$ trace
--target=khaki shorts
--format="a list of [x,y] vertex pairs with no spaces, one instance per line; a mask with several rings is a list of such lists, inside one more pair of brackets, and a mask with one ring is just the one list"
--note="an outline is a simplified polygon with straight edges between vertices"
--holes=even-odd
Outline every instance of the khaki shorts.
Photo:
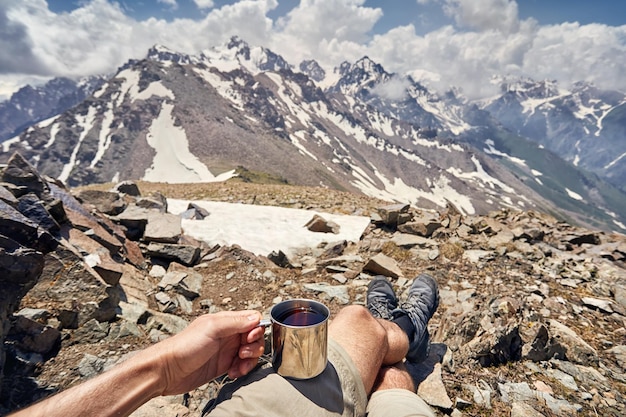
[[392,416],[397,417],[435,417],[434,412],[426,402],[415,393],[404,389],[389,389],[387,390],[377,391],[372,394],[367,407],[367,417],[374,417]]
[[[367,394],[359,374],[352,360],[341,346],[329,339],[328,354],[329,364],[319,376],[306,380],[294,380],[281,377],[270,367],[259,368],[247,375],[228,384],[221,389],[211,410],[208,415],[212,417],[239,416],[265,416],[269,417],[348,416],[364,417],[367,409],[370,417],[385,416],[434,416],[426,404],[415,394],[405,390],[387,390],[376,393],[372,396],[372,404],[368,405]],[[428,413],[418,414],[426,407]],[[407,414],[399,414],[394,411],[400,411]]]

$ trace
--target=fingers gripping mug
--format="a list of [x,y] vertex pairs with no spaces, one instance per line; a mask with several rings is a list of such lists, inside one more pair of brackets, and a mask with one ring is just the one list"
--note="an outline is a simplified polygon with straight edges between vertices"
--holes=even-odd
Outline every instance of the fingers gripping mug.
[[270,312],[272,351],[272,364],[275,371],[282,376],[297,379],[307,379],[312,378],[322,373],[327,364],[327,341],[329,310],[326,306],[316,301],[305,299],[294,299],[281,302],[275,305]]

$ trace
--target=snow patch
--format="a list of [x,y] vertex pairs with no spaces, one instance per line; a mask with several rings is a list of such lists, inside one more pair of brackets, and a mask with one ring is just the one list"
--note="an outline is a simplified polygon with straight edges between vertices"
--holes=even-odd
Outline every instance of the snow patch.
[[237,90],[233,88],[233,83],[222,79],[218,74],[204,69],[194,68],[194,71],[204,79],[208,83],[224,98],[231,102],[234,106],[240,110],[243,110],[244,102],[241,96]]
[[132,102],[135,98],[138,93],[138,85],[140,78],[140,73],[132,69],[126,69],[117,74],[117,78],[123,78],[124,81],[119,88],[119,93],[116,98],[116,107],[119,107],[123,102],[126,96],[129,95]]
[[19,136],[16,136],[16,137],[9,139],[3,142],[2,143],[3,152],[5,153],[9,152],[10,146],[14,144],[16,144],[20,142],[20,140]]
[[100,98],[108,88],[108,83],[104,83],[97,91],[93,93],[93,96],[96,98]]
[[148,143],[156,152],[152,165],[146,171],[142,179],[146,181],[178,183],[215,182],[227,180],[235,176],[234,170],[215,176],[189,150],[189,145],[185,132],[181,127],[175,126],[172,111],[174,106],[169,103],[162,103],[161,111],[150,127],[147,136]]
[[456,151],[457,152],[464,152],[463,147],[457,144],[453,144],[447,145],[443,144],[437,140],[431,140],[425,139],[419,136],[417,132],[413,131],[412,133],[413,139],[411,140],[413,144],[422,146],[428,148],[433,148],[450,152]]
[[44,128],[48,126],[54,122],[59,116],[60,115],[56,115],[44,120],[43,120],[36,124],[37,127],[40,128]]
[[565,190],[569,197],[576,200],[582,201],[583,199],[583,197],[575,192],[567,188],[565,188]]
[[[181,220],[184,233],[212,245],[237,245],[257,255],[266,256],[275,251],[279,251],[291,256],[299,249],[307,247],[316,247],[323,243],[346,240],[357,243],[370,223],[370,217],[341,215],[289,208],[232,203],[201,201],[193,201],[211,214],[203,220]],[[304,226],[316,213],[325,219],[337,223],[340,227],[340,234],[311,232]],[[168,199],[168,210],[174,214],[179,214],[187,209],[189,201],[184,200]]]
[[300,141],[306,142],[307,140],[305,135],[305,131],[300,130],[291,135],[290,136],[291,141],[296,147],[299,150],[301,154],[311,157],[311,158],[316,161],[319,159],[315,155],[308,151],[304,145]]
[[353,176],[357,179],[351,183],[366,195],[388,201],[394,201],[411,204],[416,204],[420,198],[430,201],[441,207],[445,207],[451,201],[463,214],[470,215],[474,214],[475,210],[469,197],[461,194],[449,185],[449,179],[442,175],[437,179],[433,180],[429,180],[430,191],[424,191],[408,185],[400,178],[394,178],[393,181],[388,180],[384,175],[374,168],[374,172],[379,181],[383,184],[383,188],[379,189],[371,178],[363,171],[353,167]]
[[392,124],[392,119],[386,117],[380,113],[369,113],[369,119],[370,123],[373,128],[381,132],[387,136],[391,137],[395,135]]
[[72,152],[69,162],[65,164],[58,178],[61,181],[65,183],[69,177],[76,164],[76,158],[77,156],[83,141],[88,133],[93,127],[97,111],[95,107],[89,107],[87,115],[84,116],[79,114],[76,117],[76,123],[81,130],[81,132],[75,147]]
[[46,149],[53,145],[55,141],[57,133],[60,131],[60,126],[57,122],[51,127],[50,132],[50,136],[48,142],[44,145],[44,149]]
[[494,147],[495,143],[491,140],[486,140],[485,143],[487,146],[487,148],[483,148],[483,151],[487,154],[503,157],[510,160],[512,162],[525,167],[527,166],[526,162],[522,159],[515,157],[510,156],[510,155],[505,153],[498,150]]
[[523,109],[522,113],[531,116],[533,115],[538,107],[544,106],[548,107],[550,106],[554,107],[554,104],[550,103],[553,101],[559,100],[568,96],[572,94],[566,90],[561,90],[558,95],[552,96],[545,98],[528,98],[520,103],[522,105]]
[[90,167],[93,168],[100,160],[104,155],[106,151],[109,147],[111,143],[111,125],[114,120],[114,115],[112,107],[112,103],[109,102],[109,106],[103,117],[100,128],[100,131],[98,143],[98,149],[94,158],[90,163]]
[[446,171],[460,179],[469,180],[476,182],[480,182],[487,185],[492,189],[498,188],[508,193],[514,193],[514,189],[504,183],[489,175],[484,169],[474,154],[471,158],[477,171],[471,172],[463,172],[456,168],[452,167]]
[[265,75],[273,81],[276,85],[278,87],[276,93],[278,97],[287,107],[290,113],[296,116],[296,117],[303,126],[309,126],[311,119],[310,115],[303,109],[307,106],[302,102],[296,103],[293,97],[301,98],[302,94],[300,86],[292,82],[283,83],[283,78],[278,74],[271,72],[266,72]]
[[169,99],[175,100],[175,97],[172,91],[168,89],[159,81],[156,81],[149,84],[147,88],[142,91],[135,96],[135,99],[140,100],[146,100],[153,96],[163,97],[171,98]]
[[613,223],[617,226],[623,230],[626,230],[626,225],[625,225],[622,223],[616,220],[613,220]]
[[626,157],[626,153],[624,153],[622,154],[608,164],[604,166],[604,169],[608,169],[612,167],[617,164],[620,160]]

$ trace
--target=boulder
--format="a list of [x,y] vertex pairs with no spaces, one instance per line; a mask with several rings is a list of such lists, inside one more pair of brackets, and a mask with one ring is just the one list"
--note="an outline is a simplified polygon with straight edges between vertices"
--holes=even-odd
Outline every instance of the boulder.
[[324,219],[323,217],[316,214],[304,225],[307,229],[313,232],[322,233],[327,233],[340,234],[340,227],[337,223]]
[[143,239],[148,242],[169,243],[177,243],[182,233],[182,218],[176,215],[167,213],[157,213],[151,212],[148,217],[144,232]]
[[513,324],[505,326],[492,327],[485,332],[478,335],[462,347],[462,351],[466,355],[474,357],[483,367],[498,365],[520,360],[522,352],[522,341],[519,334],[519,329],[517,325]]
[[[586,365],[598,365],[599,360],[597,351],[581,338],[575,331],[559,322],[552,319],[549,323],[550,340],[555,349],[560,350],[566,359],[575,363]],[[563,359],[563,357],[558,358]]]
[[409,234],[416,235],[428,238],[432,236],[436,230],[442,227],[441,221],[437,218],[426,216],[422,216],[424,217],[414,218],[409,222],[402,224],[398,226],[398,231]]
[[44,355],[49,353],[60,343],[61,335],[60,331],[52,327],[40,323],[22,315],[18,314],[13,321],[9,337],[17,347],[25,351],[38,353]]
[[80,251],[86,264],[92,268],[107,284],[116,285],[119,281],[123,273],[122,263],[113,259],[108,249],[84,233],[77,229],[71,229],[67,232],[69,243]]
[[44,254],[37,250],[22,246],[17,242],[7,237],[0,235],[0,277],[2,277],[2,281],[25,286],[28,290],[30,283],[34,283],[41,273],[44,266]]
[[181,263],[187,266],[192,266],[198,261],[200,253],[200,248],[193,246],[151,242],[147,248],[147,253],[152,256]]
[[29,192],[34,192],[40,199],[45,193],[49,192],[49,188],[46,182],[32,165],[18,153],[14,153],[9,159],[6,166],[2,172],[2,181],[13,184],[16,187],[21,188],[21,192],[15,197],[18,197]]
[[0,200],[15,208],[16,208],[18,204],[18,200],[4,185],[0,184]]
[[187,209],[179,215],[182,219],[195,220],[202,220],[211,214],[205,209],[194,203],[189,203]]
[[76,197],[83,204],[93,206],[98,211],[110,215],[116,215],[122,212],[125,208],[126,204],[118,192],[95,190],[83,190],[78,193]]
[[126,228],[126,237],[132,240],[140,240],[143,236],[149,218],[150,212],[148,209],[139,207],[137,205],[131,204],[121,213],[116,216],[111,217],[111,219]]
[[137,197],[141,196],[141,193],[136,183],[132,181],[124,181],[117,184],[112,188],[114,192],[122,193],[130,196]]
[[52,215],[48,212],[41,200],[33,193],[29,193],[20,197],[17,208],[22,214],[31,220],[40,227],[51,233],[57,233],[61,229],[59,225]]
[[156,211],[160,213],[167,213],[167,199],[161,193],[155,193],[151,196],[138,198],[135,203],[138,207],[148,209],[152,211]]
[[71,306],[69,309],[77,314],[77,320],[79,326],[91,319],[95,319],[99,321],[107,321],[113,319],[116,314],[116,308],[119,301],[119,295],[115,288],[107,283],[88,265],[84,262],[82,256],[72,247],[65,244],[45,256],[45,266],[38,282],[29,292],[30,296],[48,305],[51,310],[68,310],[68,301]]
[[402,270],[394,259],[386,255],[379,253],[374,256],[367,262],[363,268],[363,271],[371,273],[375,275],[382,275],[393,278],[397,278],[403,275]]
[[389,206],[379,207],[377,210],[382,222],[386,225],[394,228],[409,221],[411,217],[408,211],[410,206],[407,204],[394,204]]
[[25,216],[16,209],[1,200],[0,201],[0,235],[7,236],[21,245],[35,249],[45,253],[55,249],[57,244],[56,240],[46,231],[39,228],[39,225]]

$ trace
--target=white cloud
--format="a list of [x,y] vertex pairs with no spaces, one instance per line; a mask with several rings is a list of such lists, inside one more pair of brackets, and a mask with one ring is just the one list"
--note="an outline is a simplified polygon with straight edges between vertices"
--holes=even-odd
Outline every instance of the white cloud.
[[299,5],[293,9],[285,16],[278,19],[271,47],[278,51],[287,55],[298,63],[303,59],[315,58],[323,64],[336,65],[346,59],[353,59],[362,57],[364,53],[366,44],[371,37],[370,33],[375,24],[382,16],[382,10],[377,8],[363,7],[365,0],[301,0]]
[[177,9],[178,5],[176,0],[157,0],[158,3],[161,3],[169,6],[173,9]]
[[406,95],[407,89],[410,85],[409,80],[405,78],[402,78],[397,76],[391,78],[388,82],[377,85],[376,87],[372,89],[372,93],[387,99],[395,100],[399,100],[403,99]]
[[516,75],[527,76],[537,79],[557,79],[565,86],[581,80],[591,81],[600,87],[622,89],[626,88],[626,26],[612,27],[597,24],[585,25],[566,23],[561,25],[541,26],[532,18],[516,22],[516,31],[506,32],[497,27],[488,28],[486,23],[483,30],[459,30],[452,26],[446,26],[422,36],[417,35],[413,26],[398,27],[382,35],[375,36],[365,51],[371,58],[382,63],[387,70],[404,73],[409,72],[419,79],[419,74],[429,74],[430,85],[440,89],[445,89],[452,85],[460,86],[466,94],[473,98],[489,96],[493,91],[489,81],[492,75]]
[[[126,16],[118,4],[103,0],[93,0],[69,13],[55,14],[49,10],[44,0],[25,0],[5,6],[0,2],[0,17],[4,12],[13,26],[26,29],[14,32],[21,37],[13,40],[27,46],[26,50],[21,52],[24,57],[24,65],[18,68],[11,67],[5,68],[5,64],[0,64],[0,74],[45,74],[49,76],[77,76],[111,72],[129,59],[143,57],[151,46],[158,43],[182,52],[194,53],[224,41],[237,33],[245,39],[257,40],[262,43],[268,41],[272,22],[265,15],[278,4],[274,0],[256,1],[248,0],[213,10],[201,20],[179,19],[170,22],[153,18],[138,22]],[[35,60],[39,65],[25,65]],[[6,82],[8,78],[3,75],[2,79]]]
[[481,31],[486,30],[496,30],[507,33],[513,32],[517,31],[519,24],[517,3],[512,0],[445,0],[444,10],[449,16],[453,17],[459,26]]
[[547,26],[539,28],[533,41],[533,46],[526,52],[523,71],[533,74],[537,77],[564,80],[571,82],[584,79],[592,81],[598,85],[607,87],[614,86],[626,89],[626,81],[624,75],[626,68],[626,26],[612,27],[597,24],[581,25],[577,23],[566,23],[559,25]]
[[49,77],[35,76],[25,76],[17,74],[11,74],[0,77],[0,101],[7,99],[14,93],[19,90],[20,87],[26,84],[35,85],[45,84],[44,83],[49,80]]
[[277,0],[242,0],[232,5],[227,5],[220,8],[214,9],[207,15],[201,23],[203,28],[201,36],[204,37],[197,42],[202,49],[221,43],[234,35],[237,35],[248,42],[254,45],[264,46],[268,44],[271,38],[273,23],[271,19],[267,17],[267,13],[278,6]]
[[[154,18],[138,21],[128,17],[118,3],[111,0],[89,0],[70,13],[52,13],[44,0],[22,0],[18,2],[0,0],[0,94],[6,94],[17,81],[36,76],[75,76],[111,72],[130,58],[141,58],[153,44],[158,43],[182,52],[195,53],[237,35],[251,44],[269,47],[294,65],[305,59],[314,59],[331,68],[346,60],[353,62],[365,55],[382,64],[387,71],[416,76],[426,75],[431,86],[441,89],[458,86],[471,97],[491,95],[493,86],[488,82],[492,75],[522,75],[540,79],[556,79],[565,85],[582,80],[592,81],[601,87],[626,89],[626,26],[612,27],[598,24],[580,25],[575,23],[541,26],[533,19],[519,19],[516,2],[512,0],[415,0],[421,4],[438,3],[455,23],[419,36],[412,25],[397,27],[383,34],[373,35],[372,31],[384,12],[380,9],[366,6],[366,0],[303,0],[286,15],[273,22],[267,14],[278,6],[277,0],[245,0],[211,9],[199,19],[177,19],[170,21]],[[194,0],[199,9],[214,7],[213,0]],[[160,0],[172,6],[176,0]]]
[[215,5],[214,4],[213,0],[194,0],[194,2],[199,9],[209,9],[213,7]]

